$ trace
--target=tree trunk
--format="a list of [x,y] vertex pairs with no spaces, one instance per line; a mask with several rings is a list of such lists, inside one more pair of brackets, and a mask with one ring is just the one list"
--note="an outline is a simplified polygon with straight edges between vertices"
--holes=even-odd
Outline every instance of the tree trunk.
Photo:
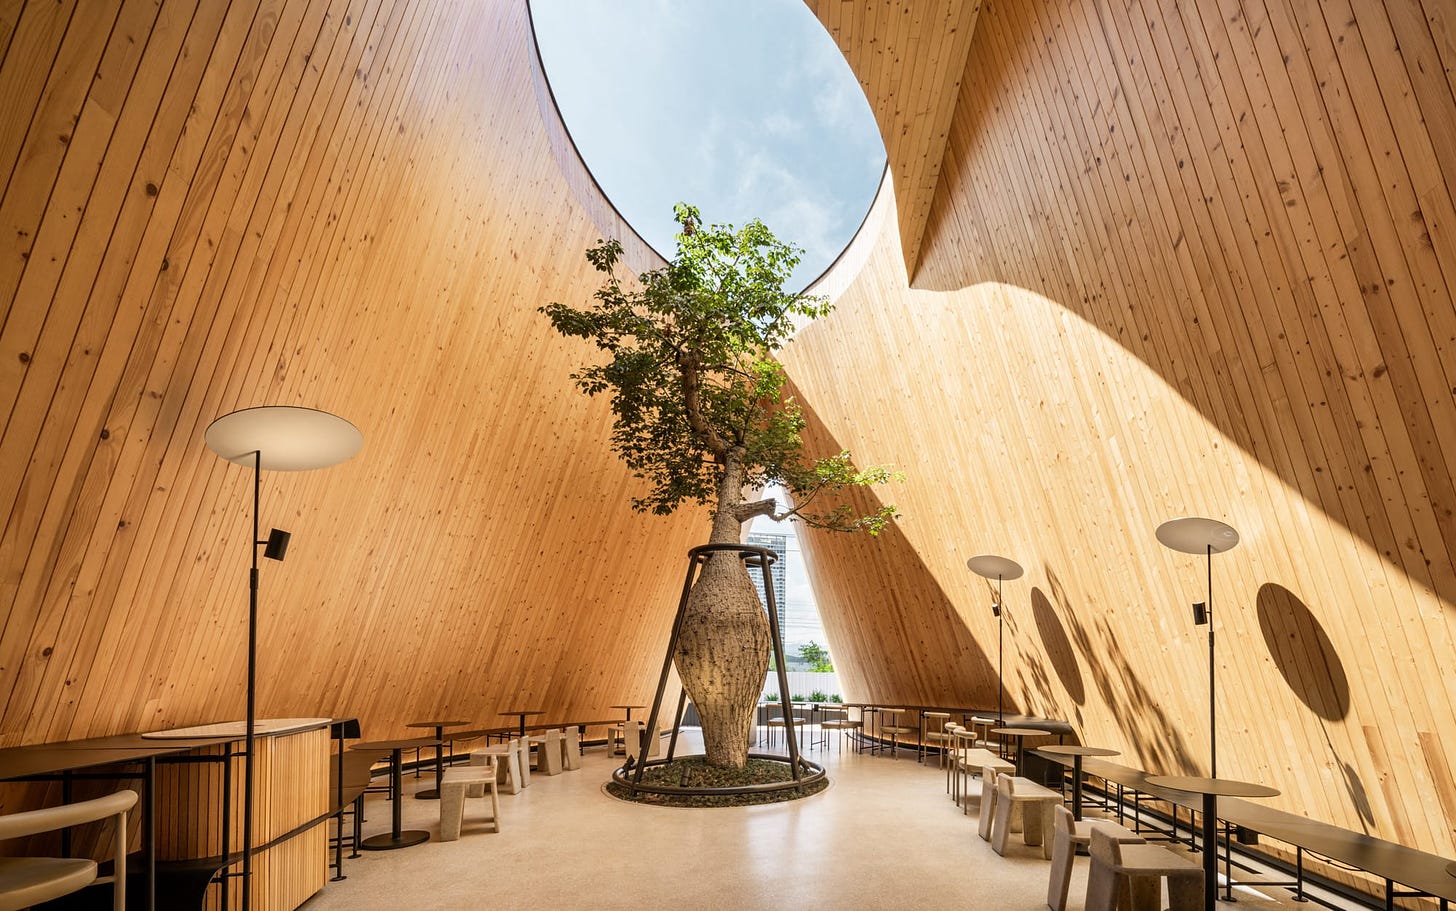
[[[766,614],[738,553],[726,552],[709,557],[688,598],[675,657],[681,679],[695,705],[701,721],[707,762],[716,766],[742,768],[747,762],[748,742],[769,661],[771,634]],[[730,451],[715,513],[711,543],[740,543],[741,526],[734,509],[742,500],[742,469],[739,451]]]

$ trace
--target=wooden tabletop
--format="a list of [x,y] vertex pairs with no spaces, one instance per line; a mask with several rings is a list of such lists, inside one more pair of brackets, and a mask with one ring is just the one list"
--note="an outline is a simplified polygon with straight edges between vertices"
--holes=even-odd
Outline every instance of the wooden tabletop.
[[440,745],[441,741],[433,737],[419,737],[377,741],[361,742],[350,745],[350,749],[356,751],[401,750],[427,747]]
[[[608,707],[619,709],[638,709],[645,708],[645,705],[634,705],[616,704]],[[516,713],[503,713],[506,714],[518,714]],[[529,714],[540,714],[538,713],[526,713]]]
[[513,710],[511,711],[501,711],[496,714],[503,716],[525,716],[545,714],[544,710],[537,710],[517,711]]
[[1037,752],[1066,756],[1111,756],[1120,755],[1119,751],[1110,749],[1090,746],[1053,744],[1037,748]]
[[172,742],[156,741],[141,745],[126,747],[77,747],[62,743],[42,744],[9,748],[0,750],[0,781],[34,776],[48,775],[108,765],[135,762],[155,757],[185,753],[194,746]]
[[1159,787],[1207,795],[1235,797],[1273,797],[1281,794],[1277,789],[1254,783],[1236,780],[1193,776],[1149,776],[1146,783]]
[[456,727],[466,725],[469,721],[453,720],[446,721],[420,721],[407,723],[405,727],[416,728],[433,728]]
[[1040,735],[1047,736],[1056,736],[1055,733],[1040,729],[1034,728],[1004,727],[990,729],[990,733],[1000,735],[1017,737],[1034,736]]

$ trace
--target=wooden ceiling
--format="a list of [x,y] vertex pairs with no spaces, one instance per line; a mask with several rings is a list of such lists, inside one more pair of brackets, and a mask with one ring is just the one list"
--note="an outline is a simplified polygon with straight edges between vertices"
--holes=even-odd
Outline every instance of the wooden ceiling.
[[[965,570],[968,555],[999,550],[1029,569],[1007,592],[1007,690],[1016,706],[1073,720],[1083,736],[1157,770],[1199,769],[1207,756],[1205,642],[1186,605],[1206,595],[1200,561],[1160,548],[1151,531],[1163,519],[1194,512],[1230,521],[1245,540],[1213,565],[1219,643],[1220,773],[1275,785],[1282,806],[1450,856],[1456,798],[1446,747],[1456,737],[1453,400],[1454,30],[1447,4],[1057,0],[1047,3],[813,3],[864,84],[889,149],[893,189],[826,287],[844,288],[836,314],[803,330],[784,356],[819,446],[903,466],[902,522],[882,540],[811,536],[806,542],[831,644],[854,695],[878,700],[995,704],[995,629],[985,582]],[[579,164],[538,80],[524,3],[445,0],[64,0],[0,8],[0,695],[0,744],[219,720],[241,714],[251,477],[206,451],[201,432],[220,413],[265,402],[318,406],[351,418],[365,434],[364,452],[337,469],[264,477],[262,521],[294,532],[288,562],[263,567],[261,705],[264,714],[360,714],[371,737],[441,712],[488,724],[510,707],[589,716],[649,695],[675,604],[683,550],[703,537],[703,515],[648,519],[627,509],[635,482],[606,449],[610,412],[573,391],[567,375],[585,352],[551,334],[536,306],[587,297],[597,284],[579,253],[604,234],[631,237]]]

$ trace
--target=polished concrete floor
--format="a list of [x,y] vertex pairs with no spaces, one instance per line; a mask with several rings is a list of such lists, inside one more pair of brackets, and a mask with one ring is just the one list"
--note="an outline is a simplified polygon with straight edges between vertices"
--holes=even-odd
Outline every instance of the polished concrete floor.
[[[946,796],[944,772],[903,750],[897,760],[881,755],[814,751],[810,755],[827,766],[833,784],[819,795],[785,804],[735,809],[667,809],[628,804],[605,795],[601,787],[616,766],[600,748],[588,749],[581,770],[550,777],[533,775],[530,786],[517,795],[501,795],[503,828],[498,835],[470,823],[482,801],[466,801],[466,826],[459,841],[439,842],[438,803],[409,799],[403,804],[405,827],[431,831],[429,843],[395,851],[369,852],[345,864],[346,881],[331,882],[304,907],[309,911],[348,909],[531,907],[537,909],[639,909],[669,902],[701,909],[848,909],[875,906],[1033,911],[1044,909],[1049,865],[1039,850],[1018,843],[1001,858],[977,835],[975,805],[967,816]],[[1238,889],[1239,906],[1247,910],[1317,907],[1290,903],[1286,889]],[[392,808],[383,798],[369,797],[364,835],[388,830]],[[1087,860],[1077,859],[1069,911],[1082,909]],[[407,792],[430,785],[429,776],[405,779]],[[690,739],[686,751],[698,751],[701,745]]]

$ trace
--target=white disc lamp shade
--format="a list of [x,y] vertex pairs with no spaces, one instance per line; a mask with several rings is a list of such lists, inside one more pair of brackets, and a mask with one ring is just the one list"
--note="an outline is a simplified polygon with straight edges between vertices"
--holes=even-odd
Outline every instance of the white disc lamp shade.
[[1023,568],[1011,559],[995,555],[985,554],[971,557],[967,562],[968,569],[977,574],[989,579],[1014,580],[1020,578],[1024,572]]
[[346,461],[361,449],[363,441],[362,433],[349,421],[324,411],[296,406],[261,406],[236,411],[219,417],[210,424],[205,433],[206,446],[220,457],[237,464],[254,467],[255,453],[261,453],[260,468],[264,470],[287,471],[311,470],[327,467]]
[[1181,517],[1166,521],[1157,527],[1155,534],[1160,543],[1173,550],[1193,554],[1222,553],[1232,549],[1240,542],[1238,532],[1230,526],[1218,520],[1201,517]]

